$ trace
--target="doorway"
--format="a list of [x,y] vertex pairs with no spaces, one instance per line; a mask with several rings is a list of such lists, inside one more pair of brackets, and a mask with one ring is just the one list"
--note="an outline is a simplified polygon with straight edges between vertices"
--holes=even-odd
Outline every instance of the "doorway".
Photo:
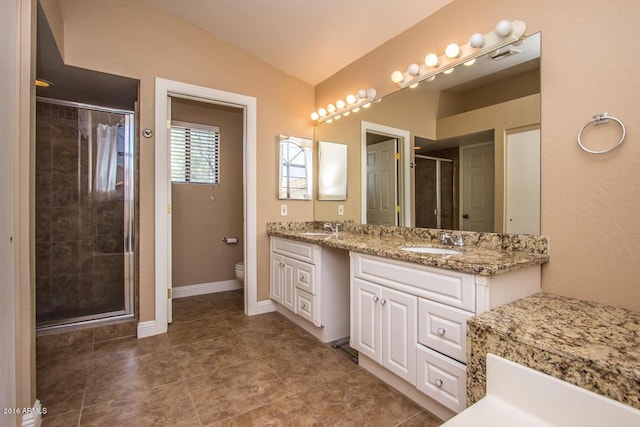
[[170,114],[170,97],[185,99],[237,108],[243,110],[243,182],[244,196],[243,205],[245,245],[244,250],[245,270],[245,314],[252,315],[273,311],[273,303],[269,301],[257,303],[257,261],[256,174],[256,98],[165,79],[156,78],[155,143],[155,320],[138,324],[138,337],[160,334],[167,332],[168,316],[172,301],[168,292],[172,275],[171,260],[171,203],[170,150],[167,125]]
[[[361,222],[367,225],[368,221],[370,199],[379,201],[386,200],[388,204],[395,200],[392,212],[388,213],[389,222],[393,216],[394,223],[384,224],[408,227],[412,226],[412,209],[411,178],[411,149],[410,133],[405,130],[369,122],[361,121]],[[387,176],[387,187],[391,185],[396,196],[394,197],[390,189],[385,196],[378,182],[377,188],[374,180],[372,186],[368,175],[369,153],[368,146],[381,141],[395,141],[386,143],[395,145],[394,159],[387,160],[392,161],[396,171],[392,172],[388,169]],[[384,151],[391,152],[386,147]]]
[[492,140],[491,142],[469,145],[460,147],[461,169],[461,216],[460,220],[461,230],[481,232],[494,232],[494,168],[494,144]]

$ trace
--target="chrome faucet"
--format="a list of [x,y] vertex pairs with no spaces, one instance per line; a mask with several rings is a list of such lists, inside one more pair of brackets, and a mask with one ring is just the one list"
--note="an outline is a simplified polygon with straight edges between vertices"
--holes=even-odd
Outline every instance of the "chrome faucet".
[[323,228],[335,233],[336,237],[338,235],[339,229],[340,224],[336,223],[334,227],[331,223],[325,223],[323,227]]
[[440,237],[441,242],[446,245],[451,245],[460,247],[465,245],[462,235],[459,236],[457,240],[455,239],[453,235],[447,233],[443,233]]

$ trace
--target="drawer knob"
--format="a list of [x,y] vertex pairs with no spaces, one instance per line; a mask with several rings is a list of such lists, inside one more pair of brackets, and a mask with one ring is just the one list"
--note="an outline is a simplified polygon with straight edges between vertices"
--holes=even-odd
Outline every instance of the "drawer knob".
[[306,281],[304,280],[304,276],[302,275],[301,275],[299,280],[302,282]]
[[306,304],[303,303],[302,305],[302,309],[306,309]]
[[440,388],[441,387],[443,386],[443,380],[439,379],[438,378],[435,382],[435,385]]
[[280,267],[284,267],[286,265],[282,262],[280,262],[279,265]]
[[387,300],[383,298],[384,299],[380,299],[382,300],[380,301],[382,305],[386,304]]
[[379,298],[378,296],[374,295],[373,298],[374,303],[377,302],[378,302]]
[[446,331],[444,328],[438,328],[437,331],[438,335],[443,336],[445,335]]

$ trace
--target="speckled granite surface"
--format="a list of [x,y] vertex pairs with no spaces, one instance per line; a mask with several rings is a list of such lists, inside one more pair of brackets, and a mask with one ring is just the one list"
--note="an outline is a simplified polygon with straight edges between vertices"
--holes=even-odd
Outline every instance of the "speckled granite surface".
[[[268,235],[319,244],[323,246],[331,247],[400,260],[429,266],[482,275],[495,275],[548,262],[548,240],[545,236],[512,235],[493,233],[482,233],[429,229],[367,225],[356,224],[352,222],[344,223],[338,236],[311,236],[300,234],[306,231],[322,231],[323,222],[274,222],[266,224]],[[444,232],[463,237],[465,245],[461,250],[460,254],[447,255],[414,253],[401,250],[402,246],[417,246],[426,245],[436,247],[445,247],[440,242],[440,237]]]
[[521,299],[469,319],[467,325],[467,405],[474,403],[484,396],[486,381],[486,353],[489,352],[640,409],[640,312],[543,293]]

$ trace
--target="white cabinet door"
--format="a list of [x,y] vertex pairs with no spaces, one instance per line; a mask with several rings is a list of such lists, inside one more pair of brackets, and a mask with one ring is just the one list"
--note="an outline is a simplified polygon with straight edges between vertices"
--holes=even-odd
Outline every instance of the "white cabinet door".
[[271,252],[271,266],[270,289],[270,298],[277,302],[282,303],[283,299],[284,273],[285,271],[284,257],[283,256],[273,252]]
[[382,348],[383,352],[382,365],[406,381],[415,385],[416,381],[416,356],[415,347],[417,340],[417,297],[388,288],[382,288],[381,298],[379,302],[382,312]]
[[282,294],[283,296],[281,304],[288,309],[296,313],[295,288],[295,284],[296,262],[288,257],[283,257],[284,265],[284,270],[283,274],[284,278],[283,283],[283,290]]
[[351,339],[353,347],[365,356],[382,365],[382,360],[381,347],[382,343],[381,322],[381,310],[382,306],[380,303],[382,287],[381,287],[354,277],[353,284],[353,312],[352,314],[353,330]]

